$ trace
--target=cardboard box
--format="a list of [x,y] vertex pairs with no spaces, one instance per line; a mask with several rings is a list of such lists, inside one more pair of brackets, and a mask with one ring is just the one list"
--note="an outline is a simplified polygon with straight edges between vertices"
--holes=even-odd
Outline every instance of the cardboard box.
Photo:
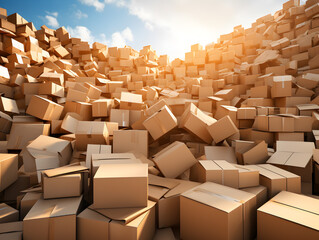
[[229,116],[226,116],[220,119],[216,122],[208,126],[207,129],[210,134],[215,142],[218,143],[227,138],[238,132],[238,130],[237,128]]
[[7,147],[9,149],[16,150],[20,150],[24,148],[28,143],[28,142],[33,140],[37,138],[38,136],[43,135],[49,135],[50,125],[51,124],[33,123],[13,123],[8,140]]
[[60,105],[54,102],[39,96],[35,95],[31,97],[26,113],[41,119],[44,120],[59,120],[63,110],[63,106]]
[[293,77],[289,75],[285,75],[287,76],[277,76],[273,77],[273,84],[271,88],[271,94],[272,98],[283,97],[287,97],[292,96],[292,83]]
[[[306,196],[284,191],[282,191],[261,207],[257,210],[257,225],[258,233],[257,238],[262,240],[263,239],[298,239],[302,238],[309,239],[315,239],[319,237],[319,229],[317,225],[318,217],[318,213],[317,208],[319,200]],[[273,230],[278,229],[279,233]]]
[[184,143],[176,141],[171,144],[153,156],[153,161],[164,176],[170,178],[176,178],[196,163],[196,159]]
[[107,127],[105,122],[83,121],[78,121],[78,123],[75,132],[76,144],[76,148],[79,150],[85,151],[87,148],[87,144],[100,144],[102,145],[109,144],[109,135]]
[[294,174],[269,164],[261,164],[259,165],[247,165],[245,166],[246,168],[259,171],[260,180],[260,185],[267,187],[268,198],[270,198],[274,196],[280,192],[281,191],[288,191],[298,193],[302,192],[301,191],[301,177]]
[[239,188],[239,172],[237,168],[231,164],[224,160],[200,160],[191,168],[190,175],[190,180],[203,183],[206,182],[212,182],[231,187],[235,188]]
[[39,199],[42,199],[42,193],[38,192],[34,192],[30,191],[32,192],[27,192],[23,197],[20,202],[20,219],[23,220],[24,218],[28,213],[34,205]]
[[18,114],[20,113],[16,102],[14,99],[12,99],[0,96],[0,111],[2,111],[8,114]]
[[218,146],[205,146],[205,153],[206,159],[211,160],[225,160],[230,163],[237,163],[237,161],[235,153],[233,148],[232,147]]
[[81,208],[82,201],[82,197],[76,197],[74,198],[55,199],[45,200],[41,199],[37,201],[37,202],[23,220],[23,239],[27,240],[36,239],[41,239],[45,240],[54,239],[56,240],[61,239],[65,239],[76,240],[76,217]]
[[99,99],[92,102],[92,116],[95,117],[108,117],[110,114],[111,109],[112,105],[112,100],[110,99]]
[[196,107],[192,102],[186,109],[181,117],[181,119],[179,123],[179,128],[183,128],[190,132],[194,134],[202,140],[207,143],[211,143],[212,142],[212,138],[207,129],[208,126],[216,122],[217,121],[213,118],[209,116]]
[[4,203],[0,203],[0,223],[4,223],[13,222],[19,221],[19,211],[15,209]]
[[92,156],[94,154],[102,154],[111,153],[112,147],[111,145],[103,145],[93,144],[89,144],[87,145],[86,158],[86,166],[87,168],[91,168]]
[[23,224],[22,222],[12,222],[8,223],[4,223],[0,224],[0,238],[4,239],[21,240],[22,240],[22,236]]
[[259,185],[259,171],[250,169],[245,167],[245,166],[234,164],[232,165],[237,168],[239,173],[239,183],[238,188],[240,189],[247,188],[251,188],[255,187]]
[[121,109],[136,110],[141,110],[143,105],[142,95],[138,94],[135,94],[127,92],[122,92],[121,95],[120,103],[120,107]]
[[63,166],[69,163],[72,155],[72,147],[69,141],[47,136],[41,135],[27,145],[25,151],[23,151],[23,157],[24,167],[25,171],[29,172],[33,172]]
[[83,174],[88,172],[88,168],[78,165],[80,166],[66,166],[58,168],[42,171],[42,180],[43,198],[46,199],[60,198],[71,197],[77,197],[81,196],[84,188],[84,183],[85,185]]
[[257,111],[256,113],[256,108],[252,107],[245,107],[241,108],[238,108],[237,113],[237,119],[255,119],[256,115]]
[[113,136],[113,152],[116,153],[123,153],[128,152],[133,150],[142,154],[147,157],[148,155],[148,132],[145,130],[121,130],[119,131],[114,131]]
[[245,188],[240,189],[242,190],[251,193],[255,195],[256,195],[257,205],[257,209],[266,203],[268,199],[267,192],[267,188],[265,186],[259,185],[260,186]]
[[236,145],[236,153],[237,159],[239,164],[245,165],[256,164],[261,164],[266,163],[267,159],[269,158],[268,154],[267,145],[264,141],[259,141],[261,142],[253,142],[250,144],[240,147]]
[[109,224],[109,239],[126,239],[133,240],[144,239],[142,240],[152,239],[155,232],[155,202],[148,201],[146,207],[142,208],[128,208],[106,209],[93,209],[98,213],[113,220]]
[[117,122],[119,127],[129,127],[129,110],[119,109],[111,109],[110,116],[110,121],[113,122]]
[[93,207],[98,209],[99,208],[111,208],[134,207],[143,207],[147,206],[147,201],[148,191],[147,187],[148,183],[148,168],[147,164],[143,164],[104,164],[100,166],[94,177],[93,194]]
[[276,152],[271,156],[267,162],[268,164],[272,164],[283,169],[293,173],[297,175],[301,176],[301,181],[306,182],[312,182],[312,176],[313,168],[312,157],[315,146],[313,142],[301,142],[293,141],[295,142],[287,141],[276,141]]
[[1,170],[0,179],[0,192],[1,192],[15,182],[18,178],[18,155],[16,154],[6,154],[0,153],[0,166]]
[[105,240],[109,239],[109,224],[111,220],[108,218],[88,208],[83,211],[77,216],[77,239],[81,240],[92,239],[101,240]]
[[[181,239],[250,239],[254,239],[256,234],[256,196],[252,194],[225,186],[209,182],[207,182],[186,192],[181,195],[180,218],[181,216],[180,229]],[[204,218],[206,221],[202,221]]]
[[152,115],[143,122],[144,127],[148,130],[153,139],[156,140],[177,126],[177,119],[169,109],[166,105],[162,109]]

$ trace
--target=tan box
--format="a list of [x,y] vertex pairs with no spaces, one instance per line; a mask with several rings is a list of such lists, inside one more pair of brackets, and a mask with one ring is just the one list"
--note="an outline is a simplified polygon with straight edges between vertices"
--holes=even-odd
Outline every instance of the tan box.
[[264,186],[260,185],[255,187],[242,188],[241,190],[251,193],[255,195],[256,195],[257,205],[257,209],[266,203],[268,199],[267,192],[267,188]]
[[283,191],[274,197],[257,210],[257,225],[258,233],[257,238],[262,240],[271,239],[316,239],[319,237],[318,216],[318,212],[317,207],[319,203],[319,200],[314,198],[289,192]]
[[54,168],[68,164],[71,158],[72,154],[72,147],[70,142],[66,140],[56,138],[43,135],[41,135],[27,145],[25,151],[23,151],[23,157],[24,167],[25,171],[29,172],[33,172],[47,169]]
[[76,148],[79,150],[86,151],[87,147],[87,144],[99,144],[104,145],[109,143],[109,135],[107,127],[105,122],[85,121],[78,121],[78,122],[75,133],[76,144]]
[[110,116],[110,122],[117,122],[119,127],[129,127],[129,121],[130,123],[129,115],[130,111],[129,110],[121,109],[111,109]]
[[2,111],[8,114],[18,114],[20,113],[16,102],[14,99],[12,99],[0,96],[0,111]]
[[191,168],[190,175],[190,180],[203,183],[206,182],[212,182],[231,187],[235,188],[239,188],[239,171],[236,167],[224,160],[200,160]]
[[42,193],[38,192],[27,192],[23,197],[20,202],[20,219],[22,219],[23,221],[24,218],[28,213],[34,205],[39,199],[42,199]]
[[12,126],[9,137],[8,138],[7,149],[17,150],[21,150],[22,149],[27,145],[28,145],[29,141],[32,141],[41,135],[49,135],[50,128],[50,124],[34,123],[13,123]]
[[184,143],[176,141],[171,144],[153,156],[153,161],[164,176],[170,178],[175,178],[177,177],[190,168],[196,163],[196,159],[191,152]]
[[45,200],[41,199],[37,201],[37,202],[23,220],[23,239],[28,240],[40,239],[43,240],[54,240],[63,239],[76,240],[76,216],[80,209],[82,202],[82,197],[77,197],[73,198],[55,199]]
[[212,124],[207,127],[208,131],[212,137],[215,142],[218,143],[229,137],[238,132],[238,130],[237,128],[229,116],[226,116],[220,119],[216,122]]
[[21,240],[22,240],[22,234],[23,226],[23,222],[18,222],[18,221],[16,222],[12,222],[0,224],[0,238],[4,239]]
[[80,240],[94,239],[97,240],[108,240],[109,238],[109,225],[111,220],[108,218],[88,208],[83,211],[77,216],[77,239]]
[[294,118],[290,117],[278,116],[268,116],[268,131],[271,132],[294,132],[295,126],[294,127],[295,122]]
[[135,94],[127,92],[122,92],[121,94],[120,105],[120,109],[137,110],[141,110],[143,105],[142,95],[138,94]]
[[186,108],[186,109],[181,117],[181,119],[179,123],[179,128],[183,128],[190,132],[194,134],[202,140],[207,143],[211,143],[212,142],[212,138],[207,129],[208,126],[216,122],[217,121],[213,118],[204,113],[199,109],[192,103]]
[[177,126],[177,119],[169,109],[166,105],[162,109],[152,115],[143,122],[144,127],[148,130],[153,139],[156,140]]
[[[182,194],[180,201],[180,217],[181,219],[180,226],[181,239],[254,239],[256,234],[256,195],[214,183],[207,182]],[[204,219],[207,221],[202,221]]]
[[108,208],[143,207],[147,206],[148,187],[148,165],[140,163],[141,164],[104,164],[100,166],[94,177],[93,194],[93,208]]
[[44,120],[59,120],[63,110],[63,106],[60,105],[54,102],[39,96],[36,95],[32,96],[32,97],[28,107],[26,113],[41,119]]
[[15,209],[4,203],[0,203],[0,223],[4,223],[13,222],[19,221],[19,211]]
[[232,147],[218,146],[205,146],[205,153],[206,159],[211,160],[225,160],[230,163],[237,163],[237,161],[235,153],[233,148]]
[[236,154],[238,163],[244,165],[257,164],[261,164],[266,163],[267,159],[269,158],[268,154],[267,145],[264,140],[259,142],[251,142],[251,144],[243,145],[245,146],[240,147],[236,144]]
[[81,196],[84,188],[84,180],[83,175],[85,172],[88,173],[88,168],[78,165],[80,166],[66,166],[58,168],[42,171],[42,180],[43,198],[46,199],[58,198],[73,197],[77,197]]
[[16,154],[4,154],[0,153],[0,170],[1,168],[0,177],[0,192],[1,192],[15,182],[18,178],[18,155]]
[[247,188],[255,187],[259,185],[259,171],[246,168],[245,166],[234,164],[234,168],[235,167],[238,169],[239,173],[239,184],[238,189]]
[[274,196],[280,192],[281,191],[288,191],[298,193],[302,192],[301,191],[301,177],[294,174],[269,164],[261,164],[259,165],[247,165],[245,166],[246,168],[259,171],[260,180],[260,185],[267,187],[268,198],[270,198]]
[[87,168],[91,168],[92,156],[94,154],[105,154],[110,153],[111,155],[112,147],[111,145],[103,145],[93,144],[89,144],[87,145],[86,158],[86,166]]
[[256,108],[252,107],[241,107],[243,108],[238,108],[237,113],[237,119],[255,119],[256,115]]
[[267,162],[268,164],[272,164],[297,175],[301,176],[301,181],[306,182],[312,182],[313,163],[312,162],[313,151],[315,148],[314,142],[282,141],[276,141],[276,152],[271,156]]
[[99,99],[92,102],[92,116],[95,117],[106,117],[110,115],[110,113],[112,105],[112,100],[110,99]]
[[293,96],[292,95],[292,83],[293,77],[289,75],[285,75],[287,76],[277,76],[273,77],[273,84],[271,88],[271,94],[272,98],[285,97]]
[[148,157],[148,132],[145,130],[120,130],[118,131],[114,131],[113,134],[113,152],[116,153],[123,153],[131,151],[135,151],[141,153],[145,156]]

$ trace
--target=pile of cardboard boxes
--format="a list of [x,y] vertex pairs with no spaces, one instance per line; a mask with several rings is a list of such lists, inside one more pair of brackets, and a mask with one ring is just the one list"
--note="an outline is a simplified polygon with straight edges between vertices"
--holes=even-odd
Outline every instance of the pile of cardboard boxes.
[[5,9],[0,9],[0,239],[66,239],[70,240],[107,239],[113,240],[156,239],[301,239],[319,239],[319,144],[319,0],[309,0],[302,4],[297,0],[289,0],[278,12],[258,18],[247,30],[237,25],[230,34],[221,35],[217,42],[203,47],[198,44],[193,45],[190,52],[185,53],[185,60],[177,59],[170,61],[167,55],[158,56],[149,45],[138,51],[128,46],[122,48],[110,47],[96,42],[91,45],[78,38],[72,38],[64,27],[54,30],[44,26],[37,30],[32,23],[15,13],[8,16]]

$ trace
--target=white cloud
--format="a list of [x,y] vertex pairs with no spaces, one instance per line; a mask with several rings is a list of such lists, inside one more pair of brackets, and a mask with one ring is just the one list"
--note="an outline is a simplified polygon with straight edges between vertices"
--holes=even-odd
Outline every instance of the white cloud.
[[47,15],[45,17],[47,25],[54,28],[58,28],[59,26],[59,24],[57,18],[53,16]]
[[69,26],[66,28],[72,38],[73,37],[77,38],[81,38],[82,41],[86,41],[92,44],[93,42],[97,42],[105,44],[109,46],[125,47],[123,46],[125,46],[127,42],[130,42],[134,40],[133,34],[130,28],[126,28],[122,31],[118,31],[113,33],[109,39],[105,34],[101,34],[97,36],[94,36],[88,28],[84,26],[77,26],[73,28]]
[[49,15],[51,15],[57,18],[58,16],[58,12],[51,12],[47,11],[45,12]]
[[196,1],[190,0],[125,0],[105,0],[105,4],[112,4],[127,8],[130,14],[138,17],[145,25],[147,29],[151,28],[155,29],[159,36],[154,35],[153,47],[163,53],[167,53],[174,57],[179,57],[183,58],[185,52],[190,50],[190,45],[197,43],[205,45],[211,42],[216,41],[219,35],[228,33],[232,31],[234,26],[241,24],[246,28],[258,18],[281,9],[283,3],[288,0],[268,0],[264,1],[248,0],[244,0],[240,1],[236,0],[200,0]]
[[75,13],[76,18],[80,19],[84,18],[88,18],[88,15],[87,14],[82,12],[82,11],[78,9]]
[[86,41],[90,43],[92,43],[96,40],[95,39],[90,30],[84,26],[77,26],[74,28],[68,27],[66,28],[70,35],[75,38],[81,38],[82,41]]
[[112,46],[120,47],[124,47],[126,45],[127,41],[133,41],[134,39],[133,34],[130,28],[128,27],[123,30],[124,31],[118,32],[116,32],[112,34],[112,40],[111,42]]
[[100,0],[80,0],[81,3],[85,5],[95,7],[96,11],[103,11],[104,9],[105,3],[103,2],[98,1]]
[[153,31],[154,30],[154,26],[150,23],[149,22],[145,22],[145,25],[146,29],[151,30],[149,31]]

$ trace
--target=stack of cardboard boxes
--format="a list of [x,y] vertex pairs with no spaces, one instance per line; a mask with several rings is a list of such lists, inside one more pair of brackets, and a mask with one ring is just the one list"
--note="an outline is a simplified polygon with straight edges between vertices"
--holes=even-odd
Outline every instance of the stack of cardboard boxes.
[[91,45],[78,38],[72,38],[64,27],[54,30],[44,26],[37,30],[32,23],[15,13],[8,16],[6,9],[0,9],[0,239],[91,239],[256,239],[319,239],[318,215],[319,173],[319,24],[319,1],[309,0],[302,4],[297,0],[289,0],[273,15],[269,14],[258,19],[247,29],[237,25],[230,34],[221,35],[217,42],[204,47],[196,43],[185,55],[185,61],[177,58],[170,62],[167,55],[158,56],[151,45],[137,51],[128,46],[122,48],[110,47],[96,42]]

